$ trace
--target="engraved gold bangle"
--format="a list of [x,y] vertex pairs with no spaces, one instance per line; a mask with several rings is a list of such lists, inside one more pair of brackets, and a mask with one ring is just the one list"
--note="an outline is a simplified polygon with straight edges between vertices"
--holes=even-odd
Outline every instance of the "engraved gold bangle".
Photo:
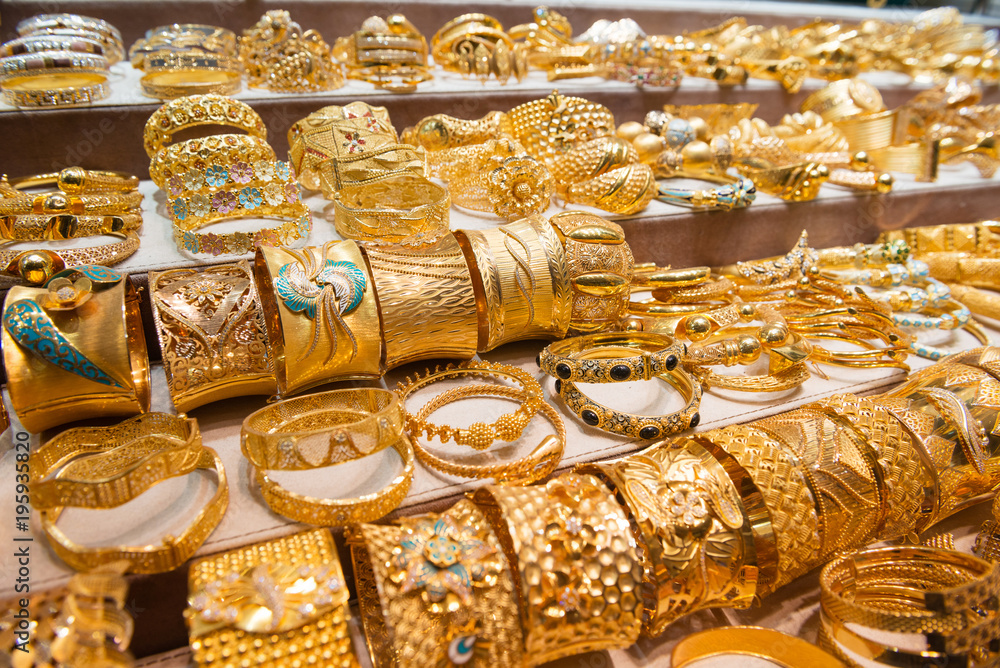
[[721,464],[698,443],[690,439],[678,439],[665,443],[661,442],[639,453],[614,462],[576,467],[577,472],[594,474],[608,482],[629,514],[633,534],[643,553],[644,632],[651,636],[661,635],[668,625],[684,614],[713,607],[749,608],[756,592],[757,557],[751,524],[737,489]]
[[671,655],[671,667],[684,668],[706,659],[728,656],[742,656],[755,657],[785,668],[794,668],[805,665],[821,668],[846,668],[846,664],[819,647],[800,638],[771,629],[757,627],[738,626],[712,629],[685,636],[673,649]]
[[[4,249],[0,251],[0,272],[20,278],[30,285],[42,285],[58,273],[66,269],[90,265],[107,267],[116,265],[134,254],[141,245],[136,231],[126,232],[110,232],[105,235],[121,239],[112,243],[98,246],[54,251],[46,249],[30,250]],[[0,242],[0,249],[7,245],[13,242]]]
[[226,668],[246,661],[261,662],[279,668],[312,664],[335,668],[357,668],[359,664],[352,646],[349,619],[348,590],[333,537],[327,529],[314,529],[278,539],[252,545],[199,560],[191,564],[188,577],[188,606],[184,612],[194,661],[202,668]]
[[569,338],[549,344],[538,356],[538,365],[546,374],[559,379],[576,383],[598,383],[646,380],[672,372],[676,368],[686,352],[684,344],[676,343],[672,337],[651,333],[627,332],[607,332]]
[[193,51],[189,52],[157,52],[144,57],[139,67],[145,73],[140,80],[140,89],[146,97],[162,100],[172,100],[189,96],[212,94],[219,95],[233,95],[242,89],[242,65],[235,55],[212,54]]
[[568,272],[563,245],[552,227],[543,218],[535,216],[493,229],[481,231],[464,230],[455,233],[471,267],[475,267],[472,276],[477,295],[477,311],[479,319],[479,351],[488,351],[506,342],[534,338],[559,338],[565,335],[570,323],[573,301],[571,278]]
[[61,240],[118,233],[124,234],[138,230],[141,226],[143,221],[141,213],[123,213],[111,215],[35,214],[0,216],[0,243],[7,241],[40,241]]
[[165,536],[160,543],[141,546],[86,547],[75,544],[58,528],[57,523],[64,507],[56,507],[40,511],[42,529],[54,552],[64,561],[76,570],[85,571],[115,561],[126,561],[129,565],[129,571],[135,573],[160,573],[176,569],[183,565],[205,541],[221,520],[228,505],[229,489],[221,460],[212,448],[202,446],[196,468],[215,471],[217,479],[217,490],[188,526],[178,536]]
[[264,319],[250,264],[246,260],[235,264],[221,265],[204,269],[181,269],[149,273],[149,289],[152,313],[158,336],[170,395],[176,409],[185,412],[207,403],[233,397],[254,394],[273,395],[277,389]]
[[351,550],[358,587],[359,607],[372,660],[376,668],[395,666],[424,666],[461,665],[472,660],[501,668],[513,668],[523,665],[523,646],[514,579],[498,538],[483,514],[470,500],[461,500],[445,512],[398,519],[398,526],[362,525],[348,530],[347,539]]
[[[530,373],[511,365],[474,360],[455,365],[436,367],[423,375],[418,374],[413,378],[407,376],[406,381],[398,384],[396,390],[404,407],[407,431],[415,437],[439,438],[444,444],[453,439],[456,444],[470,447],[476,450],[486,450],[495,440],[512,441],[519,437],[536,412],[544,404],[542,387]],[[406,400],[420,390],[435,382],[462,377],[492,377],[516,383],[521,405],[514,412],[503,415],[492,424],[476,423],[465,429],[454,428],[449,426],[432,424],[405,409]]]
[[[243,453],[251,463],[263,498],[271,510],[292,520],[323,526],[334,526],[377,520],[396,508],[407,494],[413,477],[414,455],[409,439],[403,433],[403,415],[398,397],[389,390],[369,389],[337,390],[283,401],[256,411],[244,420],[241,443]],[[268,470],[305,470],[333,466],[383,451],[391,446],[403,462],[402,472],[381,490],[352,499],[320,499],[292,492],[267,476]]]
[[396,14],[383,19],[374,15],[366,19],[360,30],[348,37],[339,38],[332,49],[335,57],[346,64],[348,78],[366,81],[382,89],[392,92],[414,92],[419,83],[431,79],[432,75],[427,64],[428,48],[424,37],[402,14]]
[[123,46],[121,33],[115,26],[104,20],[91,17],[67,13],[55,13],[53,14],[39,14],[25,19],[18,23],[16,28],[17,34],[23,36],[53,34],[81,34],[100,41],[108,46],[105,55],[112,64],[121,61],[123,56]]
[[275,368],[279,395],[284,396],[336,380],[380,378],[385,371],[383,343],[377,303],[370,273],[357,245],[351,240],[294,250],[287,248],[259,247],[256,255],[254,273],[261,299]]
[[259,139],[266,140],[267,132],[262,120],[256,112],[245,103],[220,95],[208,94],[182,98],[166,103],[155,111],[147,121],[144,130],[144,147],[148,156],[152,159],[163,148],[173,142],[173,136],[184,129],[203,126],[219,126],[241,130]]
[[139,308],[139,295],[128,278],[109,269],[88,265],[56,274],[43,288],[17,286],[10,289],[4,302],[2,348],[11,404],[25,430],[36,432],[74,420],[104,416],[134,415],[148,410],[150,399],[149,365]]
[[393,368],[406,363],[426,359],[454,358],[468,359],[476,355],[478,340],[478,324],[475,293],[470,269],[460,246],[453,234],[446,234],[433,244],[416,249],[403,245],[366,245],[364,251],[371,271],[383,327],[387,368]]
[[185,191],[190,192],[210,193],[222,187],[239,187],[248,183],[247,174],[256,182],[288,181],[288,176],[276,166],[278,162],[273,149],[264,139],[251,135],[229,134],[219,134],[211,136],[186,140],[171,144],[159,150],[151,160],[149,169],[150,177],[158,187],[174,198]]
[[996,495],[993,500],[991,508],[992,519],[984,522],[975,540],[973,551],[985,560],[995,563],[1000,562],[1000,495]]
[[628,517],[610,490],[595,476],[567,473],[543,485],[524,487],[489,486],[478,489],[474,497],[496,531],[515,576],[519,596],[526,665],[534,666],[577,653],[627,647],[637,640],[642,624],[642,554],[629,528]]
[[662,193],[658,194],[656,180],[649,166],[641,163],[636,163],[613,169],[590,179],[566,185],[560,184],[558,191],[559,196],[569,203],[591,206],[610,212],[622,215],[631,215],[644,209],[655,198],[663,199]]
[[176,53],[191,52],[226,55],[235,53],[237,49],[237,39],[235,33],[227,29],[206,24],[177,23],[151,28],[129,48],[128,56],[133,67],[139,67],[146,56],[159,53]]
[[[64,506],[98,509],[114,508],[130,501],[166,478],[188,474],[196,468],[201,454],[201,437],[196,420],[162,413],[148,413],[109,427],[76,428],[64,431],[30,455],[32,508],[43,510]],[[128,451],[130,462],[124,466],[115,460],[120,458],[117,453]]]
[[80,215],[133,213],[139,210],[144,196],[140,192],[117,193],[111,192],[98,194],[68,195],[62,192],[44,193],[36,195],[26,194],[16,197],[0,197],[0,215],[26,215],[61,214]]
[[[555,384],[556,390],[567,407],[589,426],[611,433],[649,440],[658,438],[697,426],[700,421],[699,407],[702,394],[701,385],[689,375],[682,365],[678,365],[671,371],[664,371],[649,378],[663,380],[681,394],[685,401],[684,407],[668,415],[637,415],[616,410],[600,404],[583,394],[572,380],[557,378]],[[616,367],[627,367],[631,369],[629,378],[635,379],[639,373],[645,374],[648,363],[641,357],[614,359],[614,364],[609,365],[602,359],[606,352],[599,347],[592,347],[575,354],[575,360],[603,360],[595,364],[582,367],[579,373],[581,379],[612,377]],[[662,351],[664,338],[660,335],[644,334],[638,337],[649,339]],[[662,358],[663,369],[670,364],[671,357],[677,358],[676,352],[670,352]],[[559,374],[558,363],[555,374]],[[633,337],[632,332],[625,337]]]
[[451,199],[448,190],[422,177],[406,174],[373,182],[346,186],[337,192],[332,204],[335,228],[342,237],[364,241],[421,243],[431,242],[449,229]]
[[110,93],[108,61],[104,56],[87,54],[70,51],[48,51],[41,53],[32,53],[10,56],[0,59],[0,92],[5,102],[14,106],[31,108],[88,104],[106,98]]
[[853,117],[864,113],[879,112],[886,108],[877,89],[862,79],[855,78],[840,80],[830,84],[810,95],[799,105],[802,112],[812,111],[822,117],[825,122],[832,122]]
[[[566,443],[566,432],[561,418],[558,413],[550,404],[542,402],[537,411],[549,421],[556,433],[543,438],[528,455],[513,461],[496,464],[466,464],[436,456],[422,446],[416,438],[413,442],[414,451],[421,463],[430,468],[459,477],[484,479],[491,478],[498,484],[527,484],[544,478],[551,474],[561,461]],[[464,399],[485,396],[501,397],[523,402],[523,394],[515,388],[501,385],[466,385],[445,391],[429,401],[416,412],[415,421],[424,423],[432,413],[448,403]]]

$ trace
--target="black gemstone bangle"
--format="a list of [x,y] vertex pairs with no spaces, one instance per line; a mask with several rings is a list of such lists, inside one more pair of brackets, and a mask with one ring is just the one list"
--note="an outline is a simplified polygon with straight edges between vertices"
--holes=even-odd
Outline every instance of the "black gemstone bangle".
[[622,332],[592,334],[558,341],[546,347],[536,359],[540,368],[547,374],[565,382],[600,383],[647,380],[670,373],[676,369],[686,352],[686,345],[675,343],[672,337],[655,333]]
[[676,388],[687,400],[685,407],[674,413],[661,416],[643,416],[630,414],[615,410],[597,403],[579,391],[573,381],[556,380],[556,390],[567,407],[589,425],[608,432],[646,440],[661,438],[697,426],[700,422],[699,410],[702,393],[701,385],[695,380],[681,367],[677,367],[673,372],[656,376]]

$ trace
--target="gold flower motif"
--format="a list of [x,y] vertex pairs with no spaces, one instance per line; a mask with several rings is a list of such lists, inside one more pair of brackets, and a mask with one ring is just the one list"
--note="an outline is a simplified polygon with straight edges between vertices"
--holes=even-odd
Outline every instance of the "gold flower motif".
[[208,306],[211,310],[218,306],[231,289],[231,286],[213,279],[205,278],[185,284],[179,291],[181,297],[190,305],[199,307]]
[[47,286],[48,292],[38,299],[39,305],[47,310],[54,311],[72,310],[88,301],[92,296],[92,282],[87,277],[82,277],[74,282],[65,277],[61,277],[50,280]]
[[514,220],[545,211],[548,207],[553,191],[553,183],[551,175],[545,165],[531,156],[511,156],[504,160],[502,164],[491,172],[488,179],[488,195],[496,214],[506,220]]

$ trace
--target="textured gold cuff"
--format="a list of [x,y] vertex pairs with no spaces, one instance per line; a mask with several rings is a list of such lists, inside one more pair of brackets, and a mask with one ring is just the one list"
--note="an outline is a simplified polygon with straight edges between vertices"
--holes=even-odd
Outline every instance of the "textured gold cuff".
[[380,320],[370,274],[358,247],[352,240],[295,250],[286,248],[258,247],[254,271],[265,316],[280,395],[287,395],[336,380],[380,378],[385,369]]
[[611,492],[597,477],[567,473],[543,485],[527,487],[481,487],[474,496],[493,526],[515,574],[519,595],[526,665],[535,666],[577,653],[628,647],[637,640],[642,624],[642,554],[629,528],[628,517]]
[[524,655],[515,584],[499,540],[483,513],[469,500],[461,500],[445,512],[400,519],[397,526],[362,525],[348,531],[358,588],[359,604],[371,655],[376,668],[395,666],[451,666],[468,664],[515,668],[523,665]]
[[252,394],[274,394],[277,389],[262,308],[249,262],[243,261],[235,264],[221,265],[204,269],[180,269],[148,274],[153,317],[159,339],[168,386],[174,405],[178,411],[185,412],[202,405],[227,398]]
[[188,607],[185,611],[195,663],[204,668],[235,668],[249,663],[284,668],[306,665],[319,665],[332,668],[357,668],[358,664],[352,645],[349,625],[348,591],[333,538],[327,529],[309,531],[228,552],[196,561],[190,566]]
[[339,234],[344,238],[381,243],[405,243],[415,246],[432,242],[449,229],[451,199],[448,190],[421,176],[404,174],[368,183],[346,185],[335,194],[332,204],[334,223]]

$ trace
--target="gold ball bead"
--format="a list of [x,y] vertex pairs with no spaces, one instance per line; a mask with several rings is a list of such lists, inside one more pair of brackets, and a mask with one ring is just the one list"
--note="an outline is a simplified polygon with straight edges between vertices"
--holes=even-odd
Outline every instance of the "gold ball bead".
[[86,177],[86,173],[84,169],[80,167],[70,167],[62,170],[59,175],[57,184],[59,189],[67,193],[74,194],[80,193],[85,185]]
[[796,300],[798,296],[794,290],[787,290],[783,295],[783,297],[786,301],[791,302]]
[[762,346],[760,342],[755,336],[745,335],[739,337],[736,342],[739,352],[739,363],[745,365],[756,361],[760,356],[762,352]]
[[711,148],[707,142],[696,140],[685,145],[681,150],[681,154],[685,170],[691,172],[703,172],[709,170],[713,165],[713,154]]
[[439,150],[445,148],[448,143],[449,130],[443,122],[439,119],[431,119],[421,124],[417,130],[417,138],[419,145],[425,148],[433,150]]
[[786,326],[778,324],[773,324],[762,327],[758,332],[758,337],[764,346],[771,347],[781,345],[786,342],[789,332]]
[[632,144],[636,151],[641,162],[649,164],[653,163],[666,146],[664,139],[657,135],[648,132],[644,132],[632,139]]
[[881,173],[876,180],[876,191],[881,194],[885,194],[890,193],[894,184],[894,179],[890,173]]
[[810,277],[804,276],[798,279],[798,284],[800,288],[804,289],[810,287]]
[[30,252],[23,255],[18,262],[18,270],[23,279],[29,284],[34,285],[42,285],[57,272],[54,259],[49,253],[43,252]]
[[860,171],[866,170],[870,163],[870,156],[864,151],[857,151],[851,158],[850,165],[852,169]]
[[628,316],[621,323],[622,330],[628,332],[640,332],[644,330],[644,322],[639,318]]
[[704,316],[692,316],[685,321],[685,333],[689,340],[696,342],[701,341],[707,338],[711,332],[712,324],[710,320]]
[[707,122],[702,118],[697,116],[693,116],[687,119],[691,127],[694,131],[695,135],[698,140],[707,141],[709,137],[710,128]]
[[739,315],[741,319],[748,322],[753,320],[757,314],[756,308],[753,304],[745,303],[739,307]]
[[617,136],[630,142],[634,141],[634,139],[643,134],[648,132],[648,129],[641,123],[633,121],[629,121],[619,125],[616,132]]

